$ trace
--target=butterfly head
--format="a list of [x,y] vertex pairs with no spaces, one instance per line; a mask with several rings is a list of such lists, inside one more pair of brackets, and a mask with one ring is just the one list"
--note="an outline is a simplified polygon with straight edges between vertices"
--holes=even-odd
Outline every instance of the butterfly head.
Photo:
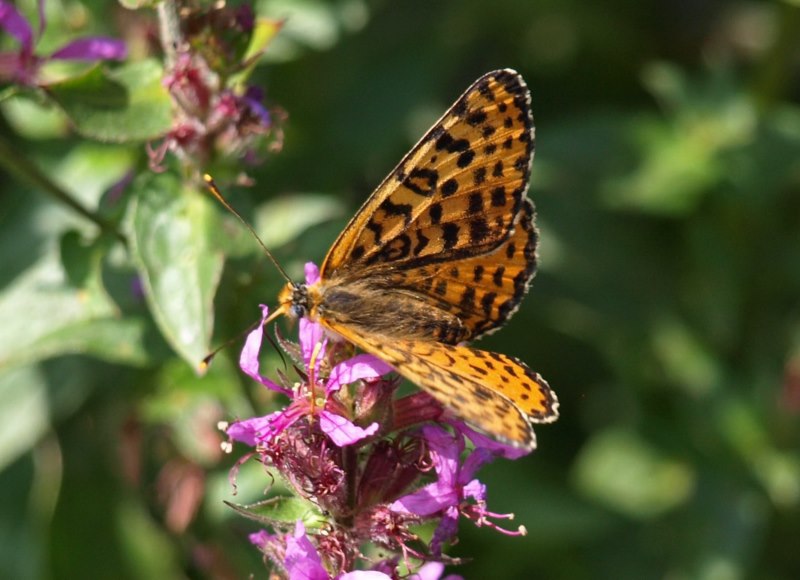
[[307,316],[309,309],[309,304],[308,285],[289,282],[284,287],[279,294],[278,299],[280,306],[278,308],[292,318],[301,318]]

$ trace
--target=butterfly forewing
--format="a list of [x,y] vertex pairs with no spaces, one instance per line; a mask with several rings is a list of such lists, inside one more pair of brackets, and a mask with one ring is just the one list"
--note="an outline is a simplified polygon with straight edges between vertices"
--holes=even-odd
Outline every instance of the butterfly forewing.
[[514,71],[502,70],[484,75],[469,88],[388,176],[353,218],[329,251],[321,270],[322,278],[360,276],[371,269],[452,261],[492,251],[508,237],[526,192],[534,143],[528,91],[523,79]]

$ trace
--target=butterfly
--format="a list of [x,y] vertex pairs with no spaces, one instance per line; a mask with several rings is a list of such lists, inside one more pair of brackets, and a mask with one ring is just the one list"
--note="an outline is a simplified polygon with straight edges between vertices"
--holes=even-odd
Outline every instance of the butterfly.
[[525,450],[536,447],[532,424],[552,422],[558,417],[558,400],[546,381],[519,360],[505,355],[476,349],[462,344],[497,330],[515,313],[536,270],[537,231],[534,226],[534,208],[527,191],[534,148],[534,131],[528,87],[517,72],[507,69],[490,72],[477,79],[410,151],[364,203],[332,245],[321,266],[319,280],[311,285],[289,282],[278,295],[279,306],[270,319],[282,314],[314,320],[332,333],[389,363],[399,374],[421,387],[459,418],[500,441]]

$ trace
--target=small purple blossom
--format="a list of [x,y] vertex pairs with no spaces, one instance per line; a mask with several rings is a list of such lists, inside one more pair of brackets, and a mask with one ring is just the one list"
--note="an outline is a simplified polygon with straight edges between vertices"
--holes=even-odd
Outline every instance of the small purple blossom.
[[[301,521],[297,521],[293,530],[281,536],[270,534],[263,530],[250,535],[250,541],[262,551],[280,554],[281,565],[290,580],[391,580],[396,577],[396,561],[378,563],[372,570],[357,570],[346,572],[332,576],[323,565],[323,560]],[[444,571],[444,563],[432,561],[424,564],[414,573],[408,576],[408,580],[440,580]],[[461,576],[449,575],[441,580],[461,580]]]
[[306,534],[302,521],[297,521],[294,533],[287,538],[284,565],[291,580],[328,580],[330,577],[323,566],[320,556]]
[[[302,384],[293,390],[279,385],[260,374],[258,357],[263,336],[263,321],[268,317],[268,308],[262,305],[262,323],[248,336],[240,358],[240,366],[246,374],[268,388],[292,397],[292,402],[286,409],[266,416],[235,422],[228,429],[227,433],[233,439],[252,445],[264,445],[304,416],[318,415],[320,428],[340,447],[353,444],[376,433],[380,425],[374,422],[365,428],[357,426],[347,418],[336,413],[334,405],[315,406],[315,384],[306,389]],[[325,386],[326,396],[336,392],[344,385],[361,380],[373,380],[390,371],[391,367],[369,355],[359,355],[352,359],[341,362],[332,369]],[[314,356],[320,361],[325,353],[325,342],[320,325],[303,320],[301,324],[300,341],[301,349],[309,376],[313,376]]]
[[48,55],[36,55],[35,50],[36,41],[41,37],[46,25],[44,6],[44,0],[39,0],[37,4],[39,20],[39,27],[36,35],[27,19],[19,12],[15,6],[6,0],[0,0],[0,28],[17,40],[20,46],[17,51],[0,53],[0,79],[25,85],[40,85],[40,69],[46,62],[54,60],[74,60],[91,62],[106,60],[124,60],[127,56],[127,48],[121,40],[101,36],[80,38],[70,42]]
[[526,531],[522,527],[516,531],[503,530],[487,518],[512,519],[514,514],[498,514],[486,510],[486,486],[473,477],[478,469],[494,458],[494,450],[485,448],[476,448],[462,463],[460,459],[465,447],[463,437],[458,434],[454,435],[437,426],[426,426],[421,429],[429,447],[434,469],[438,477],[437,481],[397,500],[389,505],[389,509],[401,513],[427,517],[440,514],[441,520],[434,534],[432,548],[435,554],[440,554],[442,545],[456,535],[458,518],[460,514],[472,520],[479,526],[485,525],[508,535],[524,535]]
[[257,149],[270,137],[269,150],[276,150],[281,148],[282,134],[277,122],[283,118],[279,111],[270,111],[264,104],[264,91],[256,86],[227,86],[229,75],[216,69],[210,62],[218,63],[225,60],[211,54],[206,45],[198,46],[188,43],[178,49],[175,57],[162,80],[176,107],[172,127],[159,144],[147,147],[151,170],[164,171],[163,161],[170,151],[188,166],[201,167],[209,165],[218,157],[240,157],[248,162],[257,163]]

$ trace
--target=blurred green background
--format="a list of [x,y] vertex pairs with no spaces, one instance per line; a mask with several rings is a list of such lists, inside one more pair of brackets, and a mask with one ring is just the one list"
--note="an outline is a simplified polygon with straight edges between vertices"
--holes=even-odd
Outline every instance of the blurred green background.
[[[259,15],[289,18],[254,78],[287,113],[284,149],[251,173],[257,188],[230,190],[230,198],[253,222],[288,269],[297,275],[306,259],[319,261],[347,218],[423,132],[476,77],[494,68],[515,67],[531,87],[538,140],[530,194],[538,209],[541,268],[527,298],[508,327],[479,344],[519,357],[547,378],[562,402],[559,422],[538,428],[539,450],[517,462],[497,462],[482,472],[493,512],[514,512],[529,535],[512,539],[464,522],[453,554],[470,560],[449,570],[469,578],[646,578],[727,580],[800,578],[800,2],[769,2],[681,1],[343,1],[286,0],[257,3]],[[133,271],[120,248],[107,254],[101,279],[70,292],[60,263],[83,250],[75,238],[93,227],[21,182],[3,177],[0,223],[0,578],[266,578],[267,574],[245,535],[257,528],[221,505],[231,494],[226,475],[232,459],[219,454],[216,422],[266,409],[264,394],[235,369],[236,347],[221,355],[202,380],[165,345],[132,283]],[[0,135],[90,204],[145,156],[143,148],[88,144],[54,129],[58,123],[18,102],[3,104]],[[272,303],[281,281],[270,264],[249,246],[245,252],[230,249],[215,303],[215,345],[256,320],[258,302]],[[132,15],[100,1],[84,8],[109,33]],[[242,472],[238,501],[255,500],[267,484],[260,471]],[[241,235],[241,227],[221,216],[220,237]],[[119,314],[108,326],[92,324],[109,309]],[[58,6],[69,16],[82,5],[66,1]]]

